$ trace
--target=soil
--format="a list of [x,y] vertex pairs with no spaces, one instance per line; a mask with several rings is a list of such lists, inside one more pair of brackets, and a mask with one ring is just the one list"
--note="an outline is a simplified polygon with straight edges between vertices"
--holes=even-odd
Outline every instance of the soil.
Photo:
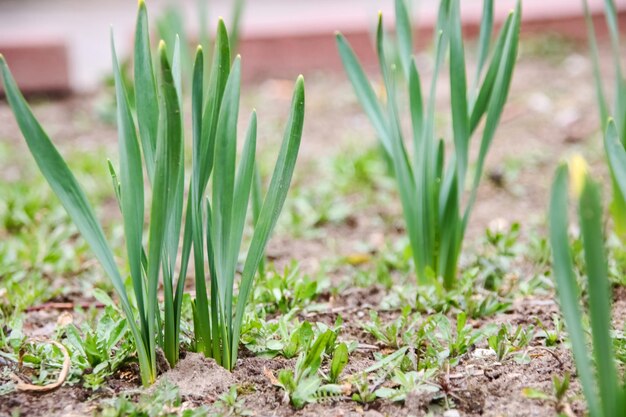
[[[550,181],[557,163],[572,152],[582,152],[589,158],[597,175],[605,175],[601,163],[602,149],[597,130],[598,122],[590,63],[583,48],[565,43],[558,48],[559,54],[547,53],[530,41],[523,45],[506,111],[487,162],[487,177],[481,186],[468,234],[466,247],[470,251],[487,226],[494,221],[522,223],[522,235],[526,236],[544,224]],[[573,415],[582,416],[584,412],[570,352],[562,346],[547,350],[536,339],[528,352],[532,359],[527,365],[510,360],[500,363],[490,356],[466,355],[458,366],[440,375],[438,383],[463,416],[508,416],[523,417],[556,415],[554,404],[526,398],[521,391],[528,387],[551,393],[552,376],[574,375],[571,391],[578,399],[571,404]],[[211,404],[233,384],[248,387],[244,406],[258,416],[422,416],[433,406],[428,397],[410,396],[403,406],[378,400],[366,407],[349,400],[333,400],[311,405],[297,411],[286,403],[282,391],[272,385],[271,379],[279,370],[293,365],[293,361],[252,357],[243,352],[236,368],[231,374],[199,354],[187,353],[178,366],[160,376],[179,386],[186,407]],[[323,167],[322,161],[329,156],[375,145],[375,138],[369,123],[356,102],[350,84],[341,76],[321,75],[307,82],[307,114],[301,155],[295,181],[303,186],[315,183]],[[400,220],[401,212],[397,201],[381,207],[372,207],[352,213],[348,220],[321,226],[318,236],[297,238],[282,234],[272,240],[267,252],[279,267],[295,259],[306,272],[318,272],[322,260],[360,252],[364,242],[376,242],[402,235],[401,226],[380,222],[381,214]],[[100,96],[36,102],[34,109],[41,122],[63,150],[75,152],[104,149],[109,155],[115,155],[116,129],[94,117]],[[98,407],[99,400],[125,392],[140,392],[138,384],[116,377],[96,393],[78,386],[64,387],[50,394],[37,395],[14,393],[0,397],[0,417],[18,410],[25,416],[90,416]],[[287,111],[292,83],[284,80],[269,80],[258,86],[247,86],[242,108],[259,108],[259,141],[261,148],[275,143]],[[504,313],[472,323],[476,328],[489,323],[534,324],[538,318],[549,327],[559,308],[550,296],[533,296],[518,300]],[[372,308],[378,308],[385,289],[374,287],[367,290],[351,289],[338,295],[331,305],[345,307],[341,314],[346,324],[344,334],[372,344],[355,323]],[[9,181],[20,175],[25,149],[7,103],[0,103],[0,139],[18,143],[15,166],[3,167],[2,179]],[[25,331],[31,333],[52,331],[58,312],[29,312]],[[357,372],[374,363],[372,350],[357,350],[350,358],[346,373]],[[626,304],[626,291],[615,291],[616,317],[622,317]],[[337,317],[331,313],[306,318],[331,323]],[[341,270],[332,272],[333,283],[346,278]],[[606,48],[601,49],[603,62],[610,63]],[[445,80],[443,76],[440,91],[445,104]],[[435,409],[435,415],[442,415],[443,411]],[[386,312],[391,318],[398,312]]]

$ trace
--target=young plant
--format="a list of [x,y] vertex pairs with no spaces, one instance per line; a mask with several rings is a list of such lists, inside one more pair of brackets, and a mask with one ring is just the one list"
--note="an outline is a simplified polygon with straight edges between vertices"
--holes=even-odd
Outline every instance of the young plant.
[[[424,105],[420,77],[413,54],[412,33],[409,16],[404,0],[396,0],[396,29],[400,68],[390,63],[385,45],[382,17],[379,15],[376,46],[385,89],[384,97],[378,99],[356,56],[343,35],[337,34],[338,47],[347,74],[364,109],[379,136],[382,146],[394,169],[419,282],[426,283],[431,278],[443,277],[445,288],[454,287],[463,238],[476,197],[487,154],[494,137],[508,94],[517,55],[521,8],[519,4],[505,21],[493,48],[491,40],[493,29],[493,0],[485,0],[478,50],[478,66],[472,88],[468,87],[464,45],[462,36],[459,0],[441,0],[435,35],[435,65],[428,103]],[[449,48],[450,92],[454,153],[446,159],[444,141],[435,133],[437,79]],[[409,108],[412,125],[412,154],[406,148],[399,113],[400,103],[396,79],[401,75],[408,83]],[[468,171],[470,142],[483,118],[485,121],[480,146],[468,197],[464,198]]]
[[[343,344],[336,345],[337,334],[332,329],[328,329],[317,337],[299,356],[294,370],[284,369],[279,372],[278,380],[274,383],[284,389],[292,404],[296,408],[301,408],[308,403],[316,402],[320,398],[342,395],[343,387],[334,383],[347,363],[347,346]],[[326,353],[333,355],[329,377],[322,378],[319,371]],[[331,382],[325,384],[324,380]]]
[[[571,176],[568,180],[568,165],[562,164],[557,170],[552,189],[549,215],[550,225],[550,239],[553,253],[554,271],[560,306],[569,336],[578,375],[591,417],[612,417],[624,414],[620,410],[626,409],[626,393],[624,380],[618,380],[618,372],[615,365],[613,343],[610,332],[611,326],[611,291],[607,268],[600,187],[587,172],[586,165],[582,158],[574,157],[569,164]],[[568,214],[568,185],[572,190],[577,204],[587,276],[587,296],[584,301],[576,277],[568,234],[569,225]],[[581,304],[587,306],[591,331],[591,346],[589,347],[583,323],[583,310]],[[616,125],[610,120],[607,130],[607,136],[617,137]]]
[[[239,56],[231,66],[229,40],[223,21],[219,21],[210,80],[205,84],[202,47],[198,49],[194,63],[191,101],[192,137],[192,161],[186,210],[183,222],[185,176],[180,47],[177,39],[170,62],[165,42],[159,44],[157,71],[155,75],[150,44],[147,13],[144,1],[140,0],[136,28],[134,56],[134,83],[137,126],[131,110],[112,39],[111,43],[117,100],[120,162],[119,175],[109,161],[109,168],[122,214],[132,290],[128,290],[110,247],[83,190],[28,106],[17,86],[4,59],[0,55],[0,67],[8,100],[37,165],[112,281],[135,342],[143,384],[151,384],[156,378],[157,344],[171,365],[175,365],[179,357],[180,317],[185,278],[192,248],[196,279],[196,297],[194,305],[195,346],[229,370],[236,362],[243,314],[263,252],[284,203],[291,180],[300,144],[304,111],[304,85],[301,76],[296,83],[289,120],[269,188],[259,213],[242,272],[238,294],[234,294],[236,269],[246,219],[255,163],[256,139],[256,113],[252,113],[241,160],[235,172],[241,65]],[[144,247],[144,162],[148,183],[152,186],[147,247]],[[162,320],[157,295],[161,281],[163,285],[164,305]],[[209,266],[210,295],[206,289],[205,256]],[[207,196],[207,186],[212,173],[212,196]],[[182,249],[178,251],[182,231]],[[180,271],[175,271],[179,259]]]
[[614,76],[614,103],[611,107],[606,97],[601,74],[598,48],[593,20],[589,11],[588,0],[583,0],[585,15],[586,19],[590,52],[593,64],[594,80],[599,112],[603,131],[607,128],[609,117],[613,117],[617,132],[616,138],[619,140],[615,143],[607,144],[607,138],[605,134],[605,149],[612,178],[612,202],[610,206],[610,210],[614,221],[616,233],[622,241],[626,241],[626,183],[620,181],[618,171],[625,169],[611,151],[618,143],[623,150],[626,145],[626,80],[623,73],[621,61],[622,57],[620,45],[620,34],[616,8],[613,0],[604,0],[606,21],[610,36]]

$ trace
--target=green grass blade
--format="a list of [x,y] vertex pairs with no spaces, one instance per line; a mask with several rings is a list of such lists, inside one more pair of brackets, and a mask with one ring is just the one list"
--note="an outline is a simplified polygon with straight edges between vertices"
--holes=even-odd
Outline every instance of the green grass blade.
[[[149,317],[156,317],[157,311],[157,293],[161,265],[167,265],[167,260],[162,257],[167,244],[166,237],[172,202],[179,178],[180,163],[182,148],[182,129],[178,103],[178,97],[164,41],[160,43],[159,48],[160,67],[159,77],[160,101],[159,99],[160,113],[164,116],[159,118],[159,124],[150,221],[148,256],[148,281]],[[178,358],[172,357],[174,346],[165,345],[166,355],[171,364],[175,364]],[[150,329],[151,341],[157,336],[157,330],[154,326]],[[172,322],[167,322],[166,333],[173,331]]]
[[356,56],[345,37],[341,34],[337,32],[336,39],[338,48],[344,67],[349,79],[352,84],[358,99],[366,114],[373,125],[387,153],[391,155],[391,146],[388,127],[381,107],[377,97]]
[[172,109],[173,113],[168,113],[164,115],[171,120],[167,123],[173,127],[170,139],[178,157],[178,163],[173,166],[171,188],[171,194],[167,219],[167,230],[164,241],[163,268],[165,334],[164,335],[166,356],[171,365],[175,365],[179,357],[179,326],[176,301],[178,288],[174,288],[174,278],[182,225],[182,216],[184,197],[184,151],[182,93],[181,43],[178,34],[175,38],[175,45],[172,57],[171,71],[174,88],[176,92],[176,96],[164,95],[165,99],[172,101],[167,105],[168,109]]
[[[254,169],[254,180],[252,192],[252,209],[254,225],[256,227],[259,217],[263,201],[262,202],[263,197],[262,182],[260,172],[258,168],[258,164],[255,164]],[[262,277],[265,273],[265,257],[263,257],[259,265],[259,272]]]
[[483,0],[483,9],[481,21],[481,25],[478,44],[478,63],[474,83],[473,91],[478,87],[484,67],[488,57],[491,43],[491,37],[493,33],[494,19],[494,0]]
[[215,359],[218,364],[225,365],[221,350],[229,352],[230,346],[223,343],[222,338],[225,322],[223,318],[225,313],[220,309],[219,298],[218,296],[219,292],[217,274],[215,268],[215,253],[212,238],[213,234],[211,230],[213,223],[213,216],[209,198],[207,196],[206,203],[207,212],[206,215],[207,219],[206,226],[207,226],[206,235],[207,256],[209,267],[209,272],[211,279],[210,283],[211,287],[211,305],[210,309],[211,317],[211,335],[210,337],[211,345],[206,348],[211,350],[211,356]]
[[623,196],[626,196],[626,151],[623,146],[618,135],[617,128],[613,120],[609,120],[604,138],[605,150],[613,179],[618,187],[617,191]]
[[[206,283],[204,259],[204,238],[202,205],[204,189],[201,185],[202,141],[206,139],[202,133],[203,121],[204,75],[205,75],[203,49],[198,47],[195,61],[192,84],[192,174],[183,245],[183,265],[187,264],[189,253],[189,242],[193,242],[193,249],[196,297],[195,302],[195,312],[194,331],[198,351],[204,352],[206,356],[211,356],[211,323],[209,313],[209,304]],[[184,276],[179,277],[179,285]]]
[[[201,133],[203,97],[204,69],[204,59],[202,46],[198,46],[196,53],[193,69],[192,82],[192,96],[191,100],[192,112],[192,175],[190,187],[188,195],[187,206],[183,236],[183,243],[181,255],[181,266],[178,280],[176,288],[175,307],[176,315],[176,323],[179,325],[181,307],[184,288],[193,239],[193,235],[197,229],[202,230],[201,225],[197,225],[195,221],[194,210],[198,200],[194,192],[195,183],[199,180],[198,160],[199,156],[199,146]],[[204,278],[203,263],[202,261],[202,269],[194,271]],[[202,235],[200,235],[200,242],[202,242]],[[206,295],[206,287],[204,292]]]
[[481,142],[470,196],[464,213],[462,229],[462,236],[466,229],[470,214],[474,204],[486,157],[496,132],[508,95],[517,57],[519,41],[519,35],[521,19],[521,3],[518,1],[516,9],[513,13],[514,18],[507,34],[505,43],[503,49],[502,59],[499,63],[499,67],[492,93],[487,106],[487,112],[486,120]]
[[151,181],[154,174],[155,159],[159,113],[156,82],[154,73],[149,35],[148,18],[144,0],[140,0],[136,26],[134,52],[134,68],[135,96],[138,126],[148,175]]
[[407,80],[409,77],[409,72],[412,59],[413,45],[413,33],[409,13],[406,5],[405,0],[395,0],[396,30],[396,34],[398,42],[398,51],[404,75]]
[[218,23],[214,53],[212,64],[211,73],[207,87],[207,97],[204,109],[202,121],[202,132],[200,166],[200,181],[198,184],[199,190],[203,191],[207,185],[214,163],[216,133],[221,106],[226,84],[230,73],[231,63],[228,34],[222,18]]
[[245,5],[245,0],[234,0],[234,3],[232,11],[232,20],[230,34],[231,32],[230,43],[230,47],[231,51],[236,52],[238,48],[239,41],[241,29],[241,19]]
[[[422,92],[421,87],[421,81],[414,58],[410,65],[408,81],[409,93],[409,102],[413,135],[413,147],[414,157],[417,162],[418,154],[421,147],[421,143],[423,139],[422,135],[424,126],[424,109]],[[416,172],[419,168],[416,163],[413,168]]]
[[612,294],[608,277],[607,259],[604,247],[603,224],[602,218],[603,214],[599,187],[587,175],[579,201],[579,213],[581,229],[588,280],[589,311],[592,334],[593,348],[598,377],[598,386],[605,416],[615,416],[619,414],[615,407],[619,389],[614,361],[613,342],[610,335],[611,321],[611,304]]
[[604,0],[605,8],[605,14],[611,40],[612,54],[614,65],[614,69],[616,76],[622,74],[621,65],[621,55],[619,38],[620,38],[617,14],[616,8],[613,0]]
[[229,270],[235,271],[240,250],[252,186],[254,179],[257,130],[257,120],[256,111],[253,111],[250,118],[248,129],[242,155],[237,172],[233,205],[233,219],[231,227],[230,240],[230,248],[228,249],[229,259]]
[[0,70],[4,84],[4,90],[22,133],[33,156],[41,172],[61,202],[79,231],[94,253],[109,277],[121,301],[122,308],[126,316],[133,335],[135,339],[143,385],[148,385],[155,381],[157,368],[151,365],[150,354],[154,350],[146,349],[143,338],[136,324],[135,319],[124,285],[122,278],[115,262],[113,254],[105,238],[104,234],[82,189],[43,129],[34,116],[19,90],[3,56],[0,54]]
[[113,187],[117,202],[118,202],[118,207],[121,212],[121,195],[119,177],[115,169],[111,160],[107,159],[107,164],[111,178]]
[[476,98],[472,103],[470,113],[471,113],[469,125],[470,125],[470,134],[474,133],[486,111],[492,95],[494,86],[499,70],[505,45],[510,30],[515,18],[514,14],[510,14],[503,25],[497,38],[492,57],[484,79],[481,85]]
[[[212,198],[213,220],[212,227],[218,285],[220,287],[219,300],[227,311],[232,310],[232,291],[235,271],[230,269],[229,261],[230,257],[229,252],[233,219],[236,150],[237,136],[237,125],[239,109],[241,64],[239,57],[234,61],[226,86],[217,126],[215,152],[221,160],[214,167]],[[231,319],[228,315],[224,318],[230,326]]]
[[582,0],[583,4],[587,33],[593,68],[594,82],[598,105],[601,121],[604,128],[609,116],[609,111],[602,81],[602,77],[600,67],[600,61],[596,36],[593,20],[589,8],[587,0]]
[[591,416],[601,416],[601,410],[595,388],[596,382],[592,369],[590,358],[587,354],[585,335],[582,325],[582,315],[579,302],[580,296],[580,291],[573,268],[573,262],[569,244],[568,230],[569,226],[567,197],[568,187],[568,171],[567,166],[563,164],[558,169],[552,186],[549,216],[550,241],[552,250],[554,274],[560,307],[566,324],[580,382],[587,401],[588,409]]
[[457,175],[452,175],[452,181],[450,184],[449,192],[440,194],[445,198],[441,205],[440,224],[441,236],[439,248],[439,260],[438,270],[444,280],[444,288],[451,289],[456,281],[456,275],[461,246],[460,231],[461,227],[459,213],[460,201]]
[[284,204],[292,177],[300,145],[304,120],[305,101],[304,80],[301,75],[295,85],[290,114],[282,144],[276,164],[251,242],[247,257],[244,265],[236,308],[236,313],[231,341],[231,364],[236,363],[241,326],[245,309],[256,271],[264,253],[269,238]]
[[450,47],[450,87],[453,133],[455,148],[455,152],[457,167],[457,181],[460,195],[464,192],[465,180],[469,155],[469,129],[467,95],[467,85],[465,56],[463,43],[459,0],[452,0],[449,19]]
[[147,320],[144,302],[144,284],[142,272],[141,258],[143,249],[142,242],[144,218],[144,192],[143,171],[140,148],[137,138],[135,126],[124,86],[115,48],[113,34],[111,30],[111,46],[117,103],[117,112],[120,164],[119,187],[121,211],[123,216],[124,231],[130,272],[140,317],[141,329],[147,331]]
[[[209,9],[209,0],[197,0],[197,7],[199,34],[199,41],[202,48],[206,50],[207,54],[206,58],[210,58],[211,44],[211,34],[209,29],[208,24],[210,20]],[[209,64],[204,67],[205,70],[209,68]],[[204,74],[208,79],[208,74]],[[193,69],[197,68],[195,65]]]
[[412,210],[418,198],[415,185],[415,180],[411,165],[403,140],[398,113],[395,86],[395,76],[392,72],[393,68],[389,69],[384,48],[384,35],[382,15],[380,13],[377,28],[377,40],[376,44],[379,62],[383,76],[388,98],[387,103],[387,119],[389,123],[389,136],[391,140],[391,155],[399,188],[402,206],[410,242],[416,258],[416,265],[420,270],[428,262],[430,245],[420,245],[421,230],[420,225]]

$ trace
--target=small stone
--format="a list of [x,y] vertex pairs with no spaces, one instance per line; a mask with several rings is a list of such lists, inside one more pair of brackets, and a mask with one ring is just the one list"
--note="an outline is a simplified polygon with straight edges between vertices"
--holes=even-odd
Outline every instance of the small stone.
[[497,356],[494,350],[490,349],[486,349],[478,348],[480,349],[476,349],[472,352],[472,356],[479,359]]
[[452,409],[453,410],[448,410],[443,413],[443,417],[460,417],[460,415],[459,411]]

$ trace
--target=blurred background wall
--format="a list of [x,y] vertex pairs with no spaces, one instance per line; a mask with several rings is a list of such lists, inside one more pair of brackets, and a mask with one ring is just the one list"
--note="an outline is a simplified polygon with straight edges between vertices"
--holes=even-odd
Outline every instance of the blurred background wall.
[[[132,46],[133,30],[136,8],[136,0],[0,0],[0,52],[5,54],[15,73],[21,75],[20,84],[27,83],[29,77],[34,84],[32,90],[37,91],[37,84],[59,84],[59,90],[70,89],[77,92],[94,91],[110,68],[109,29],[113,26],[119,55],[125,55]],[[370,38],[378,9],[382,10],[388,24],[393,22],[393,0],[247,0],[242,20],[242,54],[244,58],[244,77],[248,79],[271,76],[293,76],[301,72],[339,68],[339,62],[334,45],[333,33],[338,29],[352,37],[358,53],[371,54]],[[523,14],[525,23],[530,30],[549,29],[550,25],[559,24],[571,35],[585,37],[585,28],[581,21],[582,9],[581,0],[523,0]],[[196,0],[146,0],[151,18],[155,18],[169,4],[180,8],[190,34],[197,34],[199,23]],[[413,0],[414,10],[424,34],[423,45],[430,41],[430,33],[436,14],[438,0]],[[469,28],[480,19],[482,0],[462,0],[463,18]],[[231,0],[210,0],[210,27],[214,28],[218,15],[230,20]],[[496,0],[497,16],[503,17],[516,4],[511,0]],[[602,9],[602,0],[589,0],[592,10],[599,13]],[[616,0],[619,10],[626,10],[626,0]]]

